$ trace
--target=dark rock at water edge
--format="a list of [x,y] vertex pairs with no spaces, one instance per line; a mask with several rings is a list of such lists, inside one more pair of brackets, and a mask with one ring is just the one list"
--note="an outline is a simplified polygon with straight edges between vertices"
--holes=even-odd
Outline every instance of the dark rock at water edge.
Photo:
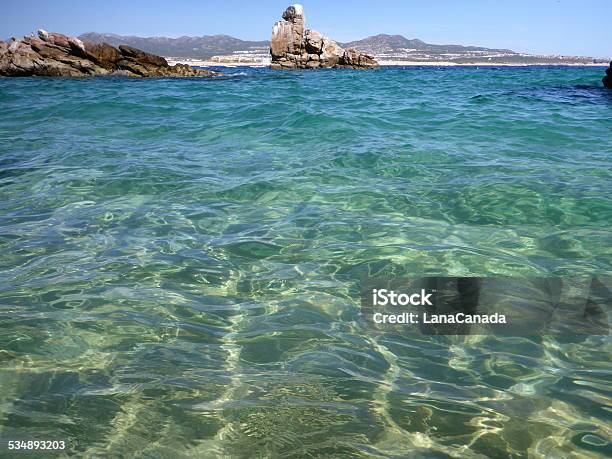
[[608,88],[612,89],[612,60],[608,69],[606,69],[606,76],[603,77],[602,81],[605,87]]
[[57,33],[51,33],[41,29],[38,33],[38,37],[28,36],[21,39],[14,39],[8,43],[0,42],[0,76],[40,76],[79,77],[109,75],[117,75],[133,77],[181,77],[216,76],[220,74],[211,71],[196,69],[191,66],[180,64],[171,67],[163,57],[157,56],[123,44],[117,48],[105,43],[95,44]]
[[283,20],[276,22],[273,27],[270,48],[272,58],[271,69],[289,69],[344,68],[366,69],[379,67],[377,61],[371,56],[353,49],[345,50],[333,40],[320,34],[317,30],[305,29],[305,19],[303,5],[295,4],[288,7],[282,15]]

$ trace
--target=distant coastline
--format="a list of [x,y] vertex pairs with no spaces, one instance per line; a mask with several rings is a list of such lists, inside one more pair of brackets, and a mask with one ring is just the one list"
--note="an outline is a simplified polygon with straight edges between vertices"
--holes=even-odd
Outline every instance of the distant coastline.
[[[380,66],[428,66],[451,67],[463,67],[496,66],[523,67],[535,66],[537,67],[546,66],[590,67],[608,67],[605,63],[582,62],[578,63],[571,62],[551,63],[541,62],[543,63],[511,63],[481,62],[459,63],[447,61],[421,61],[387,60],[379,60]],[[270,60],[250,61],[229,61],[204,59],[165,57],[170,65],[181,64],[185,64],[197,67],[226,67],[230,68],[239,67],[257,67],[261,68],[270,66]]]
[[[482,66],[486,65],[505,66],[544,65],[589,66],[607,66],[612,56],[602,57],[532,54],[505,49],[490,48],[452,44],[443,45],[427,43],[417,39],[408,39],[400,35],[379,34],[356,41],[338,44],[346,49],[353,48],[371,55],[382,65],[407,66]],[[226,67],[239,67],[246,66],[259,67],[271,65],[270,41],[248,41],[225,35],[213,35],[197,37],[181,37],[177,38],[124,36],[111,34],[87,33],[78,37],[83,40],[98,43],[106,42],[114,46],[125,44],[165,57],[171,63],[181,63],[205,67],[217,66]]]

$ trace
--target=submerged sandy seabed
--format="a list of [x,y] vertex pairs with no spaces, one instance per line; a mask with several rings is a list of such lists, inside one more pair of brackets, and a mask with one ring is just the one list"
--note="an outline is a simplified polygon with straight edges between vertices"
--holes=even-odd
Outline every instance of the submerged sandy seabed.
[[[426,62],[418,61],[388,61],[382,60],[378,63],[382,66],[541,66],[554,65],[573,66],[606,67],[606,65],[601,63],[509,63],[495,63],[489,62],[467,63],[458,63],[443,61],[430,61]],[[215,62],[207,60],[191,59],[180,59],[166,58],[170,65],[174,65],[178,63],[201,67],[266,67],[270,65],[270,61],[264,62]]]

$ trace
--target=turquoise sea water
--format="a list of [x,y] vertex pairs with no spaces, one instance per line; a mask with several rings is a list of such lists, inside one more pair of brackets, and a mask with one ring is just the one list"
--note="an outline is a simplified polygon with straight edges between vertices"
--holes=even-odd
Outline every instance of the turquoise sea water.
[[229,70],[229,76],[213,80],[43,79],[0,79],[0,442],[15,439],[66,440],[69,454],[90,457],[601,457],[611,454],[610,342],[608,337],[429,337],[416,334],[380,334],[359,325],[359,283],[365,276],[446,275],[469,276],[574,276],[612,273],[612,92],[601,87],[602,68],[392,68],[370,71],[275,72],[252,69]]

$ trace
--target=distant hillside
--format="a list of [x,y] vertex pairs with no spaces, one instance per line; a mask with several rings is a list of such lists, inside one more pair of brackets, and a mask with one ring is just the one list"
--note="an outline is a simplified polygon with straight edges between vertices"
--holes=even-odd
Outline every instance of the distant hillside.
[[514,51],[506,49],[495,49],[473,46],[451,45],[443,45],[429,44],[417,39],[408,39],[400,35],[392,35],[380,34],[375,36],[371,36],[361,40],[343,43],[343,47],[353,47],[365,52],[377,55],[382,54],[389,54],[405,52],[405,50],[414,50],[424,52],[429,52],[438,54],[445,53],[487,52],[492,52],[506,54],[516,54]]
[[[125,44],[156,54],[166,56],[206,59],[214,55],[223,55],[232,54],[237,51],[248,51],[267,52],[269,41],[250,41],[242,40],[226,35],[218,35],[195,37],[182,36],[178,38],[123,36],[114,34],[92,33],[81,34],[80,39],[97,43],[106,42],[114,46]],[[405,53],[407,49],[438,54],[447,53],[492,52],[506,54],[516,54],[512,51],[503,49],[491,49],[482,47],[454,45],[441,45],[429,44],[417,39],[408,39],[400,35],[394,35],[379,34],[361,40],[340,44],[345,47],[352,47],[376,55]]]
[[159,55],[177,57],[187,57],[201,59],[209,58],[214,55],[225,54],[231,54],[237,51],[268,51],[269,41],[245,41],[226,35],[218,35],[195,37],[189,37],[185,36],[177,38],[124,36],[112,34],[86,33],[79,36],[80,39],[97,43],[106,42],[114,46],[125,44]]
[[[404,62],[417,63],[430,63],[473,64],[477,63],[496,64],[587,64],[595,62],[607,63],[607,61],[588,57],[531,55],[506,49],[496,49],[473,46],[429,44],[417,39],[408,39],[400,35],[391,35],[381,34],[356,41],[340,44],[346,48],[352,47],[371,54],[380,62],[400,64]],[[243,63],[264,64],[269,63],[269,41],[246,41],[226,35],[218,35],[195,37],[182,37],[176,38],[123,36],[112,34],[86,33],[79,38],[97,43],[106,42],[114,46],[125,44],[162,56],[182,59],[209,60],[220,63]]]
[[353,47],[374,55],[379,62],[401,64],[405,62],[415,63],[468,64],[508,64],[512,65],[535,64],[549,64],[553,65],[564,64],[591,64],[599,61],[589,57],[532,55],[524,53],[518,53],[511,50],[449,44],[429,44],[417,39],[408,39],[400,35],[391,35],[381,34],[356,41],[342,44],[346,47]]

